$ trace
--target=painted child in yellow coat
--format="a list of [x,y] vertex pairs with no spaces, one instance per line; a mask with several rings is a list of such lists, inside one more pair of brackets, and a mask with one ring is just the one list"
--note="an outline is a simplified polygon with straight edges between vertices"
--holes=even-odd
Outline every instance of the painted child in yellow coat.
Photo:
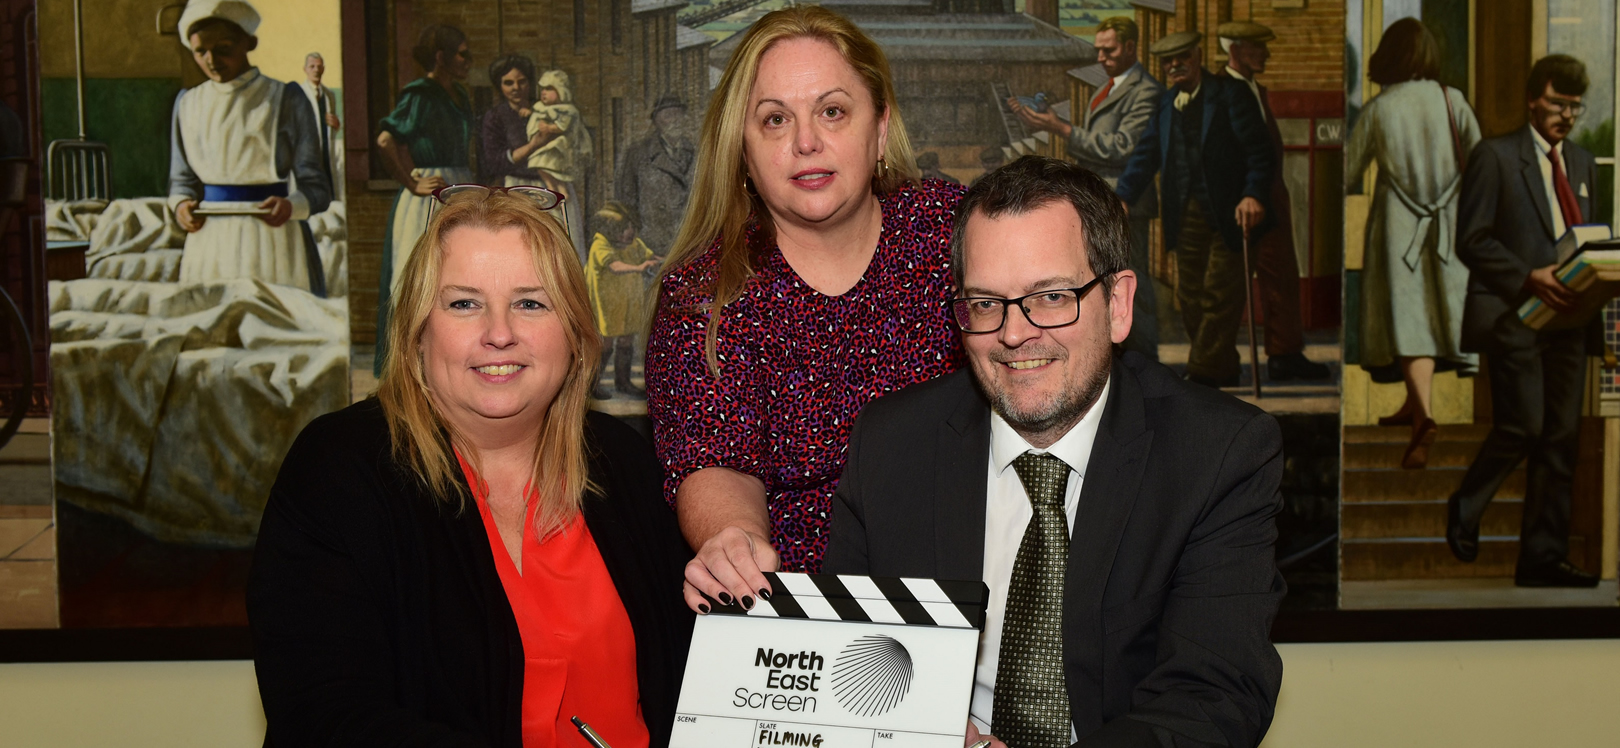
[[[658,260],[652,251],[637,235],[636,217],[631,209],[618,201],[609,201],[592,216],[595,232],[588,254],[585,270],[588,291],[599,333],[603,338],[603,368],[610,351],[614,365],[614,388],[617,393],[633,399],[645,399],[645,392],[630,381],[635,337],[646,328],[646,273],[657,266]],[[609,395],[598,386],[592,397],[605,400]]]

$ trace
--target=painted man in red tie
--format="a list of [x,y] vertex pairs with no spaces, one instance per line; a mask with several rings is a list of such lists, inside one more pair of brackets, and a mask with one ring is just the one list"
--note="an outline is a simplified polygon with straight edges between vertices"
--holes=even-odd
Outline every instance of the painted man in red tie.
[[[1066,122],[1051,112],[1035,112],[1010,99],[1009,104],[1029,129],[1052,132],[1066,142],[1068,156],[1078,164],[1101,175],[1111,186],[1115,185],[1145,128],[1157,112],[1163,87],[1138,60],[1139,28],[1127,15],[1105,19],[1097,28],[1095,43],[1098,63],[1106,78],[1088,103],[1070,115],[1077,124]],[[1156,292],[1149,269],[1149,225],[1159,211],[1157,190],[1147,190],[1135,205],[1129,206],[1129,225],[1132,245],[1130,267],[1140,279],[1133,304],[1134,324],[1124,347],[1158,360],[1158,330]]]
[[1532,296],[1558,311],[1570,308],[1575,295],[1556,278],[1558,240],[1590,215],[1596,164],[1592,154],[1567,139],[1584,108],[1581,99],[1590,83],[1583,63],[1569,56],[1554,54],[1535,62],[1526,89],[1529,124],[1515,133],[1479,142],[1468,159],[1461,189],[1457,254],[1470,271],[1461,338],[1464,351],[1485,353],[1492,403],[1493,428],[1448,505],[1447,542],[1458,559],[1471,563],[1480,552],[1480,525],[1489,502],[1521,461],[1528,461],[1515,581],[1521,587],[1593,587],[1599,579],[1568,562],[1572,490],[1589,342],[1594,338],[1589,328],[1533,331],[1519,320],[1516,309]]

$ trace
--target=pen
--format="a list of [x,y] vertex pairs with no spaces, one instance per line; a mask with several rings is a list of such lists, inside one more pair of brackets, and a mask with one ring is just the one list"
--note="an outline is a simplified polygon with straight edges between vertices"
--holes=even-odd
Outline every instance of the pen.
[[990,745],[990,741],[986,740],[982,740],[973,744],[970,748],[986,748]]
[[595,748],[611,748],[595,730],[577,716],[572,716],[571,721],[577,728],[582,736]]

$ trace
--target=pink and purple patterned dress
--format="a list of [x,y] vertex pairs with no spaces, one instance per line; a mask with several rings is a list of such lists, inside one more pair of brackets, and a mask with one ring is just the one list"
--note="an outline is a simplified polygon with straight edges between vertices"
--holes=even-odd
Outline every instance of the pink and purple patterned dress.
[[848,433],[864,405],[883,395],[955,370],[962,358],[959,336],[947,312],[953,288],[950,251],[953,211],[965,188],[927,179],[881,198],[883,228],[876,251],[862,278],[847,293],[834,297],[819,293],[799,278],[774,244],[757,248],[753,261],[756,274],[739,299],[723,308],[717,348],[721,377],[712,377],[705,360],[706,312],[718,246],[665,277],[646,355],[646,382],[657,450],[665,468],[665,495],[673,505],[676,490],[689,474],[703,467],[725,467],[760,478],[766,487],[773,541],[785,571],[819,571],[826,545],[832,495],[845,464]]

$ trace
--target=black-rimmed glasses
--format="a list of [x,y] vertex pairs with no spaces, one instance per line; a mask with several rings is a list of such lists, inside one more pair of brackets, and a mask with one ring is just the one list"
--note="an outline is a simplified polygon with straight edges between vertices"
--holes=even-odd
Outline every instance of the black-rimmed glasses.
[[[493,193],[504,193],[518,195],[533,200],[540,209],[548,211],[560,208],[566,199],[564,195],[554,190],[539,186],[521,185],[506,187],[495,187],[478,184],[452,184],[434,190],[431,196],[438,204],[448,205],[455,201],[467,200],[476,201],[486,199]],[[559,212],[566,234],[570,231],[565,210]]]
[[951,301],[952,317],[962,332],[974,334],[991,333],[1000,330],[1004,326],[1009,306],[1018,306],[1032,325],[1044,329],[1068,325],[1078,321],[1080,303],[1086,294],[1103,280],[1102,275],[1079,287],[1047,289],[1012,299],[992,297],[962,297]]

